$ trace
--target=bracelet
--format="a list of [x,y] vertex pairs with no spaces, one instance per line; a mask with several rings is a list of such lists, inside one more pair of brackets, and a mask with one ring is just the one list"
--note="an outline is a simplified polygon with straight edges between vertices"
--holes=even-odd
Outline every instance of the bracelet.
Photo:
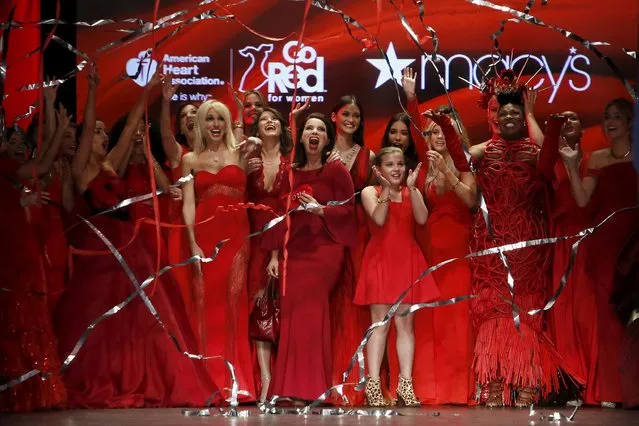
[[160,170],[161,167],[160,167],[159,163],[155,162],[153,164],[153,170],[156,171]]
[[378,204],[381,204],[390,202],[390,197],[389,197],[385,199],[377,198],[377,200]]
[[407,188],[411,191],[418,191],[418,188],[414,186],[413,187],[409,187]]
[[237,121],[233,123],[232,127],[235,129],[243,129],[244,127],[244,123],[240,121]]

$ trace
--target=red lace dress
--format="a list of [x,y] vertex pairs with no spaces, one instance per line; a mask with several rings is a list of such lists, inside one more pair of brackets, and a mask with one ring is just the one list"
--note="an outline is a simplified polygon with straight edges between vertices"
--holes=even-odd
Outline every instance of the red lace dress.
[[[543,315],[529,316],[525,311],[543,307],[548,295],[550,264],[550,248],[545,246],[510,251],[505,254],[514,280],[515,304],[520,307],[521,330],[518,334],[514,324],[511,305],[507,301],[511,299],[507,281],[507,272],[499,256],[495,255],[473,258],[471,262],[472,278],[472,293],[479,296],[471,301],[471,316],[476,335],[474,354],[474,366],[478,382],[483,383],[502,378],[507,387],[504,393],[505,403],[510,404],[510,387],[541,387],[542,395],[546,394],[558,385],[558,367],[550,340],[543,330]],[[488,142],[484,155],[477,165],[476,179],[487,205],[494,234],[490,235],[481,211],[476,214],[471,239],[471,251],[477,251],[500,245],[548,237],[548,226],[545,216],[545,183],[542,172],[548,177],[557,159],[557,138],[546,138],[542,150],[527,139],[511,142],[499,139]]]
[[[343,271],[339,283],[331,295],[330,301],[332,334],[332,341],[337,342],[333,349],[333,384],[343,383],[342,373],[346,370],[351,359],[363,337],[366,330],[370,324],[370,313],[368,308],[352,303],[361,267],[364,251],[370,237],[367,216],[361,203],[361,198],[357,196],[355,202],[357,244],[351,248],[347,248]],[[370,172],[370,150],[362,145],[352,165],[350,172],[355,192],[359,192],[368,184]],[[365,398],[363,392],[356,392],[353,387],[344,387],[344,394],[349,400],[350,405],[361,405]],[[346,381],[350,383],[357,382],[360,377],[355,368]],[[337,395],[333,395],[333,402],[341,405],[342,399]]]
[[44,373],[54,373],[45,381],[36,376],[10,389],[0,393],[0,412],[13,411],[31,411],[56,408],[62,408],[66,405],[67,395],[62,379],[57,375],[60,366],[56,339],[52,330],[51,319],[47,304],[45,270],[40,253],[34,228],[27,220],[25,211],[20,205],[20,189],[12,181],[13,175],[20,165],[9,158],[0,156],[0,195],[3,204],[0,225],[0,269],[3,273],[0,286],[8,290],[0,292],[0,376],[3,384],[24,374],[33,369],[38,369]]
[[[202,319],[202,338],[201,347],[207,356],[222,356],[233,364],[240,389],[251,396],[242,399],[254,400],[253,369],[248,334],[249,302],[247,292],[247,275],[250,247],[249,241],[246,237],[250,231],[248,216],[244,209],[233,208],[229,211],[219,210],[223,206],[232,206],[245,201],[246,195],[246,173],[237,165],[227,165],[217,173],[202,171],[196,172],[194,184],[197,204],[195,220],[195,234],[197,243],[208,257],[214,253],[217,244],[224,239],[231,238],[219,251],[217,258],[212,262],[202,264],[204,297]],[[222,360],[214,359],[206,362],[206,367],[215,384],[221,389],[231,389],[231,376]],[[212,220],[199,224],[199,223],[214,216]]]
[[[596,334],[591,358],[595,363],[589,371],[586,402],[623,402],[620,377],[620,351],[625,324],[621,323],[615,312],[615,306],[609,301],[613,291],[613,280],[619,255],[623,247],[639,224],[639,215],[636,210],[618,214],[591,237],[586,250],[586,272],[593,279],[596,299]],[[637,189],[637,178],[631,162],[611,165],[599,170],[588,170],[587,173],[598,178],[598,183],[591,202],[595,211],[594,223],[600,223],[613,212],[619,209],[636,205]]]
[[[331,386],[333,357],[331,335],[331,321],[328,296],[338,283],[345,259],[345,246],[352,247],[357,243],[353,202],[338,206],[328,206],[324,208],[324,217],[307,212],[292,213],[290,236],[288,243],[287,282],[286,292],[281,298],[281,327],[278,351],[271,387],[270,394],[313,401]],[[312,187],[312,196],[320,203],[325,205],[329,201],[347,200],[353,195],[352,181],[347,171],[340,162],[329,162],[320,169],[308,171],[293,170],[293,184],[294,192],[303,185],[307,193]],[[267,250],[281,248],[286,228],[284,221],[264,235],[262,243]],[[283,180],[280,213],[285,209],[286,194],[291,190],[287,180]]]
[[[573,378],[583,385],[587,385],[586,380],[591,363],[591,354],[596,323],[596,316],[592,314],[596,309],[596,299],[593,281],[586,272],[585,253],[590,242],[588,238],[581,245],[564,290],[549,313],[549,321],[557,351],[565,360],[573,374]],[[592,208],[580,208],[576,203],[571,191],[569,178],[562,160],[555,165],[551,206],[551,236],[563,236],[576,234],[592,224],[593,215]],[[553,253],[552,282],[551,295],[558,289],[562,277],[568,265],[572,247],[576,239],[557,242],[552,247]],[[580,164],[585,165],[588,161],[586,156]]]
[[[417,315],[430,316],[432,323],[430,330],[416,330],[418,348],[415,353],[415,365],[420,366],[414,369],[413,377],[416,394],[422,402],[434,404],[466,404],[474,389],[473,377],[469,373],[472,362],[472,352],[470,326],[470,311],[468,302],[461,302],[456,304],[432,309],[424,309]],[[429,213],[426,229],[428,240],[426,247],[426,260],[430,266],[452,258],[463,257],[469,252],[470,233],[473,221],[470,209],[457,195],[455,191],[449,190],[440,195],[436,191],[434,183],[430,183],[426,189],[426,200]],[[471,275],[469,261],[460,260],[436,270],[432,275],[439,288],[441,300],[470,294]],[[429,360],[428,346],[432,348],[433,359]]]
[[[202,405],[215,389],[199,361],[192,361],[177,350],[168,333],[160,326],[139,297],[136,298],[115,315],[101,322],[95,327],[63,376],[69,392],[69,406],[77,408],[112,408],[190,406]],[[69,241],[75,253],[72,276],[57,306],[54,318],[61,354],[65,357],[70,353],[87,327],[102,314],[127,298],[135,289],[124,269],[98,236],[82,222],[69,235]],[[131,271],[140,282],[155,272],[155,256],[140,237],[129,243],[134,232],[125,210],[116,212],[92,217],[91,221],[120,252]],[[160,316],[183,350],[194,350],[195,340],[175,283],[166,275],[156,280],[154,292],[146,291]],[[103,170],[91,181],[84,194],[92,213],[103,211],[126,197],[127,191],[123,181],[111,172]]]

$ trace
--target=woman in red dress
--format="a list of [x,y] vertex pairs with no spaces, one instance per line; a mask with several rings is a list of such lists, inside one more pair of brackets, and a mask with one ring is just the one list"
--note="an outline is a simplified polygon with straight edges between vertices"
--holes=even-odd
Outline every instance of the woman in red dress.
[[[519,391],[515,405],[526,406],[534,402],[540,386],[543,396],[557,386],[557,363],[549,338],[542,332],[543,316],[527,316],[526,311],[542,307],[548,290],[549,254],[545,246],[508,252],[505,256],[514,280],[514,296],[521,322],[520,333],[515,327],[512,314],[514,308],[507,302],[512,298],[508,287],[506,270],[498,254],[471,259],[472,281],[472,293],[479,296],[471,302],[471,317],[475,330],[474,369],[480,383],[490,382],[487,406],[510,404],[510,389]],[[526,111],[532,109],[531,105],[524,107],[521,94],[511,89],[517,83],[508,76],[503,77],[496,86],[504,92],[498,93],[500,138],[471,147],[470,152],[477,169],[476,180],[481,189],[487,205],[493,232],[489,233],[483,215],[477,213],[472,231],[471,248],[473,252],[499,245],[546,237],[548,232],[544,214],[544,177],[550,177],[558,154],[557,135],[546,138],[542,149],[525,136]],[[456,136],[450,126],[442,126],[450,150],[461,151],[461,146],[452,147],[451,142]],[[526,104],[534,102],[534,96],[523,94]],[[468,164],[455,162],[459,170],[468,170]],[[441,126],[443,122],[438,115],[432,113],[432,118]],[[556,128],[558,119],[549,123]]]
[[[193,103],[180,104],[175,119],[175,134],[172,130],[171,123],[170,103],[178,87],[171,84],[171,78],[162,77],[162,94],[160,122],[160,130],[163,148],[167,159],[166,163],[170,170],[170,179],[173,184],[182,177],[182,156],[191,151],[193,147],[195,120],[198,105]],[[186,231],[182,226],[177,228],[169,228],[167,239],[167,255],[169,264],[180,263],[191,256]],[[189,265],[171,269],[172,275],[179,285],[183,299],[192,327],[196,328],[195,310],[193,304],[193,297],[191,293],[192,269]],[[176,225],[183,225],[181,190],[177,189],[169,203],[169,222]]]
[[[564,359],[569,368],[574,379],[580,384],[587,387],[588,371],[594,360],[591,359],[594,332],[596,325],[596,317],[592,314],[596,309],[594,284],[586,272],[586,257],[584,253],[590,240],[586,240],[582,243],[563,292],[549,313],[549,322],[557,351]],[[592,224],[593,213],[591,208],[582,208],[577,205],[571,192],[571,184],[566,164],[559,158],[554,168],[552,187],[552,196],[550,202],[550,221],[551,237],[576,234]],[[551,295],[557,291],[571,255],[571,248],[575,240],[558,241],[553,246],[552,287]],[[577,114],[571,111],[562,113],[566,120],[561,130],[559,146],[567,145],[573,149],[577,149],[583,133],[581,120]],[[580,152],[579,169],[582,178],[589,156]]]
[[[248,335],[249,302],[247,292],[247,274],[250,249],[249,240],[245,237],[251,232],[246,209],[231,207],[246,201],[247,163],[233,135],[229,109],[219,101],[206,101],[197,110],[193,151],[183,156],[182,163],[183,177],[194,173],[195,179],[183,186],[183,214],[192,255],[207,257],[218,254],[214,261],[196,265],[192,291],[194,299],[200,348],[208,356],[221,356],[233,364],[239,387],[247,400],[254,400],[253,370]],[[223,360],[212,359],[205,364],[209,374],[218,387],[225,390],[231,387],[231,378]],[[218,252],[215,246],[222,241],[231,238]]]
[[[613,288],[613,280],[618,257],[631,232],[637,228],[638,216],[635,210],[619,214],[589,239],[586,253],[586,272],[593,278],[596,301],[596,319],[597,323],[591,356],[591,360],[597,364],[588,370],[586,402],[598,402],[605,406],[611,406],[623,400],[621,392],[619,355],[624,328],[615,313],[614,306],[610,301]],[[579,174],[578,151],[567,145],[561,148],[561,154],[567,166],[572,186],[572,192],[578,206],[582,207],[591,204],[595,212],[594,223],[599,223],[616,210],[637,205],[637,182],[636,173],[632,166],[630,136],[632,121],[632,103],[625,99],[615,99],[606,106],[603,123],[603,130],[612,147],[593,152],[588,160],[585,177],[581,179]]]
[[31,411],[66,407],[67,397],[66,390],[59,373],[58,345],[52,329],[50,312],[48,308],[46,271],[34,227],[29,221],[25,201],[45,201],[46,193],[21,198],[20,182],[26,179],[34,172],[40,176],[47,173],[57,153],[62,132],[57,132],[48,148],[53,151],[42,156],[40,161],[25,162],[26,148],[23,135],[14,130],[0,146],[0,196],[3,201],[2,216],[0,223],[0,268],[2,272],[2,286],[8,289],[0,294],[0,374],[3,383],[19,377],[33,369],[38,369],[44,374],[53,374],[45,380],[35,377],[0,393],[0,412]]
[[[414,170],[409,170],[407,179],[403,151],[397,147],[385,147],[377,156],[373,170],[381,186],[369,186],[362,192],[362,201],[369,218],[370,240],[366,248],[355,295],[354,303],[370,307],[372,324],[381,321],[406,287],[414,282],[428,266],[415,239],[415,224],[424,224],[429,216],[421,194],[415,186],[421,164]],[[412,381],[412,374],[415,339],[413,328],[413,315],[405,317],[395,316],[397,335],[396,345],[399,362],[399,380],[397,389],[398,403],[407,406],[420,406],[419,402],[415,396]],[[368,379],[365,392],[368,405],[377,407],[389,405],[383,398],[380,380],[380,370],[390,323],[374,330],[367,345]],[[397,312],[402,312],[414,303],[426,302],[439,296],[439,292],[432,277],[428,276],[416,284],[404,298]]]
[[[157,279],[153,293],[146,291],[167,328],[159,324],[139,296],[113,316],[98,324],[93,330],[75,357],[71,358],[64,379],[69,391],[69,406],[76,408],[111,408],[201,405],[215,389],[200,364],[196,364],[177,349],[168,332],[173,335],[183,351],[194,347],[194,339],[181,299],[173,297],[179,291],[168,275]],[[56,308],[55,324],[62,355],[68,356],[88,326],[103,313],[125,300],[136,289],[127,273],[96,233],[81,222],[68,237],[74,251],[80,255],[74,258],[73,274]],[[95,96],[98,77],[95,68],[91,67],[89,74],[89,88],[84,125],[78,150],[72,165],[76,187],[85,197],[92,213],[99,213],[122,201],[129,193],[117,173],[122,167],[143,113],[147,90],[155,86],[156,82],[151,82],[130,114],[125,127],[115,147],[107,153],[108,139],[104,123],[95,119]],[[120,252],[134,276],[141,281],[156,271],[155,257],[140,237],[130,241],[133,236],[133,227],[128,221],[128,210],[118,210],[111,213],[91,217],[91,222]]]
[[[454,135],[456,140],[448,142],[441,126],[432,121],[426,129],[429,150],[425,152],[430,164],[423,186],[426,204],[429,210],[429,217],[426,224],[428,240],[425,253],[427,262],[431,265],[453,258],[463,257],[468,254],[473,215],[471,211],[477,204],[477,186],[473,174],[469,171],[460,172],[455,166],[447,145],[459,146],[461,138],[449,119],[442,118],[447,135]],[[432,309],[433,374],[435,383],[433,399],[427,402],[435,404],[467,404],[475,390],[472,376],[468,374],[472,363],[472,352],[470,326],[470,310],[467,302]],[[444,266],[432,274],[440,290],[442,300],[470,294],[471,275],[469,262],[463,259]],[[415,383],[432,390],[432,383]]]
[[[332,349],[329,296],[339,281],[346,255],[345,247],[353,247],[356,242],[356,235],[352,179],[340,161],[327,161],[334,144],[334,131],[330,121],[322,114],[312,113],[303,122],[299,133],[300,139],[296,146],[292,185],[293,197],[304,205],[310,204],[306,210],[293,213],[290,220],[290,237],[287,244],[288,258],[286,265],[286,288],[280,300],[281,314],[281,327],[276,364],[269,394],[301,400],[314,400],[331,386],[333,354]],[[269,276],[278,278],[280,269],[278,257],[286,229],[284,220],[263,237],[263,247],[273,250],[268,269]],[[286,198],[291,189],[287,179],[283,181],[280,213],[286,209]],[[326,206],[327,201],[352,200],[337,206]]]
[[[353,303],[353,298],[361,266],[362,257],[369,237],[366,215],[362,206],[360,197],[355,197],[357,244],[353,247],[347,248],[346,259],[339,283],[331,295],[330,306],[331,312],[332,340],[340,343],[333,346],[333,384],[343,383],[344,379],[342,375],[348,365],[368,326],[369,314],[366,309]],[[357,98],[351,94],[340,98],[332,110],[331,119],[336,129],[336,138],[335,147],[328,161],[340,160],[350,173],[355,192],[359,192],[369,184],[371,168],[375,157],[375,153],[364,145],[364,117],[362,107]],[[363,393],[355,391],[353,387],[345,387],[342,392],[352,406],[363,403]],[[345,382],[357,382],[356,371],[353,371]],[[333,403],[340,404],[343,400],[337,395],[333,395]]]
[[[258,115],[253,135],[262,141],[261,157],[252,158],[248,160],[249,175],[248,184],[248,197],[251,202],[271,207],[273,211],[251,210],[249,216],[252,232],[260,231],[274,217],[277,210],[282,183],[288,178],[289,163],[288,156],[292,146],[292,141],[290,131],[284,118],[277,110],[270,108],[265,108]],[[248,288],[249,300],[253,301],[256,297],[262,297],[270,279],[266,271],[271,256],[270,251],[262,248],[258,236],[252,240],[248,277]],[[257,358],[260,376],[258,384],[260,394],[259,401],[264,402],[267,396],[271,378],[271,361],[272,343],[262,341],[255,341]]]

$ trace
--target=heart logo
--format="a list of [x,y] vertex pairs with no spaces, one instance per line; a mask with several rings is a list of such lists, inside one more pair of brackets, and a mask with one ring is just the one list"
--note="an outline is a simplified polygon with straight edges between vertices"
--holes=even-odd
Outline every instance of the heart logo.
[[137,84],[142,87],[144,87],[151,80],[155,73],[158,65],[157,61],[150,58],[150,50],[144,50],[139,53],[137,57],[129,59],[126,64],[126,72],[129,78],[130,78]]

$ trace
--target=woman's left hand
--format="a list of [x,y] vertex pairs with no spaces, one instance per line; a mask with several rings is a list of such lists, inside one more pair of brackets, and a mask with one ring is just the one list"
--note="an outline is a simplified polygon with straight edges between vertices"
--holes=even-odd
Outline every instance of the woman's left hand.
[[425,154],[430,162],[431,166],[435,168],[441,172],[445,172],[448,167],[442,155],[434,150],[430,150]]
[[[299,199],[306,211],[318,215],[323,215],[323,206],[309,194],[303,192],[299,194]],[[314,204],[318,206],[312,207],[307,207],[306,208],[307,204]]]
[[413,189],[415,188],[417,178],[419,174],[422,165],[421,161],[414,170],[409,170],[406,184],[408,188],[412,190]]
[[529,88],[523,92],[523,96],[524,106],[524,110],[525,114],[533,114],[538,93],[537,89]]

